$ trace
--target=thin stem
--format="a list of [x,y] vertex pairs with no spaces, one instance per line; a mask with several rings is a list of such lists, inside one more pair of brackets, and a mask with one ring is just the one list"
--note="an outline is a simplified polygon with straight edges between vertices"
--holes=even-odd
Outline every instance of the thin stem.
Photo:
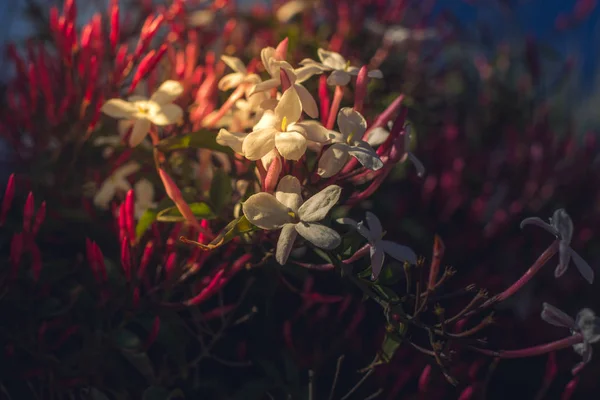
[[577,332],[576,334],[556,341],[540,345],[522,349],[514,350],[503,350],[495,351],[484,349],[469,347],[472,349],[482,354],[505,359],[516,358],[523,358],[541,355],[555,351],[567,348],[584,341],[583,335]]
[[315,377],[314,370],[310,369],[308,372],[309,378],[308,395],[308,399],[311,400],[315,400],[314,383]]
[[335,122],[341,103],[343,96],[344,91],[342,86],[336,86],[336,87],[328,118],[326,128],[329,129],[333,129]]
[[214,114],[210,120],[206,121],[205,126],[207,128],[211,128],[232,108],[236,101],[240,99],[244,94],[247,84],[242,84],[232,93],[228,99],[222,106],[217,113]]
[[328,400],[333,400],[333,397],[341,369],[341,366],[344,359],[344,355],[341,355],[338,359],[337,361],[335,373],[333,380],[333,381]]
[[374,369],[370,369],[351,390],[342,397],[341,400],[347,400],[366,380],[374,371]]

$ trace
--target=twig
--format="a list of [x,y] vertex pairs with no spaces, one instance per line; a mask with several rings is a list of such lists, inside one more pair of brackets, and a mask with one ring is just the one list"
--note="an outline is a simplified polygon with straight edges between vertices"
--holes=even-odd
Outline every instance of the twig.
[[315,375],[314,370],[310,369],[308,372],[309,377],[308,388],[308,399],[311,400],[315,400],[315,396],[314,389],[315,391],[314,385]]
[[382,392],[383,394],[383,389],[381,388],[366,398],[364,399],[366,400],[370,400],[374,399],[380,395]]
[[352,389],[341,398],[341,400],[347,400],[366,380],[374,371],[374,369],[369,369],[368,371]]
[[335,373],[333,380],[332,386],[330,392],[330,396],[329,394],[328,400],[333,400],[333,397],[337,383],[339,376],[341,368],[342,363],[344,359],[344,355],[341,355],[338,359],[337,361]]

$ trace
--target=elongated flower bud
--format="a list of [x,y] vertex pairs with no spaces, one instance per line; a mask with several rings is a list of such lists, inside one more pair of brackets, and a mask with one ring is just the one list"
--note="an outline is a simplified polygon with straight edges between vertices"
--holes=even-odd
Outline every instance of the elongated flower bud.
[[138,279],[142,279],[154,253],[154,242],[150,241],[146,243],[140,264],[138,269],[137,274]]
[[111,52],[114,54],[116,51],[117,45],[119,41],[120,33],[119,9],[118,0],[114,0],[111,2],[110,15],[110,33],[109,37],[111,48]]
[[10,251],[11,273],[11,279],[15,279],[17,275],[19,266],[23,252],[24,246],[24,242],[23,233],[15,233],[12,238],[11,242]]
[[132,244],[136,242],[135,223],[135,215],[134,211],[135,207],[135,195],[132,189],[127,192],[125,202],[125,221],[126,225],[127,235],[129,239]]
[[359,71],[356,82],[355,93],[355,97],[354,110],[362,114],[362,112],[364,101],[367,95],[368,73],[367,67],[363,66]]
[[169,254],[165,263],[165,275],[167,280],[168,280],[172,279],[175,271],[177,258],[176,257],[176,253],[174,252]]
[[436,234],[434,238],[434,243],[433,252],[430,271],[429,270],[428,289],[433,290],[435,286],[437,279],[441,262],[443,256],[445,251],[445,247],[443,242],[441,238]]
[[287,37],[281,41],[277,46],[275,50],[274,57],[274,58],[278,60],[283,61],[286,59],[288,48],[289,40]]
[[127,281],[131,280],[131,272],[132,267],[131,260],[131,254],[129,244],[127,238],[123,238],[121,245],[121,264]]
[[34,212],[34,197],[32,192],[29,192],[24,208],[23,215],[23,232],[30,232],[32,220]]
[[265,183],[264,190],[269,193],[272,193],[275,189],[277,185],[282,168],[282,164],[281,157],[277,156],[273,160],[269,166],[265,179]]
[[5,222],[7,214],[10,209],[14,197],[15,189],[15,178],[14,173],[10,175],[8,180],[4,195],[2,202],[0,213],[0,226],[2,226]]
[[46,213],[46,203],[47,202],[43,201],[35,216],[33,225],[32,230],[32,232],[34,236],[38,233],[41,226],[41,225],[45,219]]
[[183,215],[187,222],[191,224],[195,229],[201,230],[200,226],[188,204],[184,200],[179,189],[169,175],[163,170],[159,168],[159,174],[169,198],[174,201],[179,211]]

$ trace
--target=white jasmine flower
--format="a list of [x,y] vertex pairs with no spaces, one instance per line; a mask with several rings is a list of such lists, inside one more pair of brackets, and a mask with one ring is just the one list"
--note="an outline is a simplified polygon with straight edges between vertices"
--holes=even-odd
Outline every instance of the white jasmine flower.
[[263,229],[270,230],[281,230],[276,249],[276,259],[279,264],[285,264],[293,247],[296,238],[298,234],[319,248],[330,250],[336,248],[341,242],[341,237],[337,232],[317,222],[324,219],[332,207],[338,202],[341,192],[341,188],[335,184],[327,187],[304,202],[301,195],[301,186],[297,178],[289,175],[281,179],[274,195],[263,192],[252,195],[242,206],[244,215],[253,224]]
[[406,246],[400,245],[396,243],[382,239],[384,234],[379,220],[372,212],[366,212],[366,220],[368,227],[362,222],[357,222],[349,218],[341,218],[336,220],[338,223],[350,225],[356,229],[370,244],[370,250],[372,274],[372,280],[376,280],[381,272],[386,253],[395,259],[401,262],[408,262],[411,264],[417,264],[417,257],[413,250]]
[[102,106],[101,111],[112,117],[131,121],[135,121],[133,125],[133,130],[129,139],[129,146],[134,147],[141,143],[150,129],[151,123],[160,126],[165,126],[177,123],[182,119],[183,113],[181,107],[172,103],[183,91],[183,86],[177,81],[169,80],[164,82],[152,96],[148,99],[142,96],[130,96],[127,101],[115,98],[109,100]]
[[543,320],[555,326],[569,328],[572,334],[581,334],[584,339],[582,343],[578,343],[573,346],[574,351],[581,355],[583,359],[581,363],[572,370],[577,371],[591,360],[592,354],[592,344],[600,341],[600,318],[596,317],[594,311],[588,308],[585,308],[579,311],[575,320],[565,313],[557,308],[547,303],[543,303],[543,309],[541,315]]
[[373,148],[366,142],[361,139],[366,130],[367,124],[365,119],[361,114],[349,107],[341,109],[337,117],[338,126],[340,130],[341,134],[335,132],[332,140],[333,144],[324,152],[319,161],[318,168],[318,174],[325,178],[330,177],[338,173],[347,162],[350,156],[354,157],[365,167],[372,170],[377,170],[383,167],[383,163]]
[[243,62],[239,58],[223,55],[220,59],[235,72],[224,76],[223,76],[218,83],[218,88],[223,91],[238,87],[242,83],[256,83],[260,82],[260,77],[255,74],[249,74]]
[[[346,86],[350,81],[352,76],[357,76],[360,69],[351,65],[343,56],[338,53],[318,48],[318,56],[321,62],[319,63],[311,59],[303,59],[300,63],[303,67],[294,71],[298,77],[298,81],[302,82],[315,74],[319,74],[328,71],[333,71],[327,79],[327,84],[334,86]],[[368,77],[381,79],[383,76],[380,70],[376,69],[368,72]]]
[[306,1],[300,0],[291,0],[278,8],[275,14],[276,17],[279,22],[286,23],[293,19],[293,17],[299,14],[303,11],[310,6]]
[[520,225],[521,229],[525,226],[531,224],[536,225],[544,229],[554,235],[560,240],[559,245],[559,263],[555,270],[554,274],[556,278],[562,276],[568,268],[571,258],[581,274],[591,285],[594,279],[594,271],[582,257],[570,247],[573,233],[573,224],[571,219],[564,209],[556,209],[548,223],[537,217],[532,217],[524,219]]
[[118,190],[126,192],[131,189],[131,185],[127,180],[128,176],[136,172],[140,169],[140,165],[134,162],[130,162],[114,170],[112,175],[107,178],[96,193],[94,197],[94,204],[98,207],[104,209],[108,209],[110,201],[113,199]]
[[324,142],[328,140],[330,131],[315,121],[298,122],[302,112],[302,104],[294,87],[290,87],[284,94],[274,110],[266,110],[261,119],[254,128],[252,132],[245,137],[242,146],[242,151],[245,157],[251,160],[258,160],[276,148],[285,159],[292,160],[299,160],[307,149],[307,141]]
[[276,60],[274,57],[275,53],[275,49],[270,46],[261,50],[261,59],[266,71],[272,78],[259,83],[250,89],[250,95],[266,91],[279,87],[281,83],[281,72],[282,68],[287,75],[291,85],[296,91],[300,99],[304,112],[312,118],[318,117],[318,107],[314,98],[306,88],[300,84],[301,80],[297,77],[291,65],[285,61]]
[[154,189],[150,181],[146,179],[142,179],[134,184],[134,189],[135,199],[134,210],[135,218],[138,219],[144,214],[146,210],[157,207],[157,203],[153,201],[154,197]]

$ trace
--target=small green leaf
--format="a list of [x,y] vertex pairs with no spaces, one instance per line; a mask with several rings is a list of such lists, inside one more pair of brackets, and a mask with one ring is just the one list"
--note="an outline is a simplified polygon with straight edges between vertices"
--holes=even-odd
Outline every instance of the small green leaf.
[[[159,212],[156,217],[156,220],[162,222],[180,222],[186,220],[175,205]],[[198,202],[194,203],[190,203],[189,206],[195,216],[200,219],[212,219],[216,218],[216,215],[208,204],[203,202]]]
[[313,247],[314,252],[320,257],[328,263],[333,263],[332,259],[329,256],[326,252],[316,247]]
[[392,359],[395,353],[399,348],[402,342],[400,338],[396,335],[386,334],[380,350],[379,357],[381,361],[385,363],[389,363]]
[[231,155],[233,155],[231,148],[221,145],[216,142],[216,136],[213,131],[204,129],[189,134],[171,137],[162,140],[155,146],[162,152],[192,148],[196,149],[201,148],[222,152]]
[[157,212],[148,208],[140,218],[136,226],[136,239],[140,239],[143,235],[150,227],[157,217]]
[[377,285],[373,285],[373,288],[377,290],[382,296],[385,299],[390,302],[397,302],[401,299],[400,298],[396,292],[389,288],[388,287],[376,284]]
[[249,222],[243,214],[242,216],[230,222],[211,243],[205,245],[188,239],[182,238],[181,239],[184,243],[193,244],[206,250],[211,250],[221,246],[230,241],[234,238],[243,234],[252,232],[260,229]]
[[210,198],[211,202],[215,208],[217,214],[221,213],[220,212],[227,203],[231,201],[232,193],[232,184],[230,176],[222,170],[216,170],[211,184],[210,193]]

